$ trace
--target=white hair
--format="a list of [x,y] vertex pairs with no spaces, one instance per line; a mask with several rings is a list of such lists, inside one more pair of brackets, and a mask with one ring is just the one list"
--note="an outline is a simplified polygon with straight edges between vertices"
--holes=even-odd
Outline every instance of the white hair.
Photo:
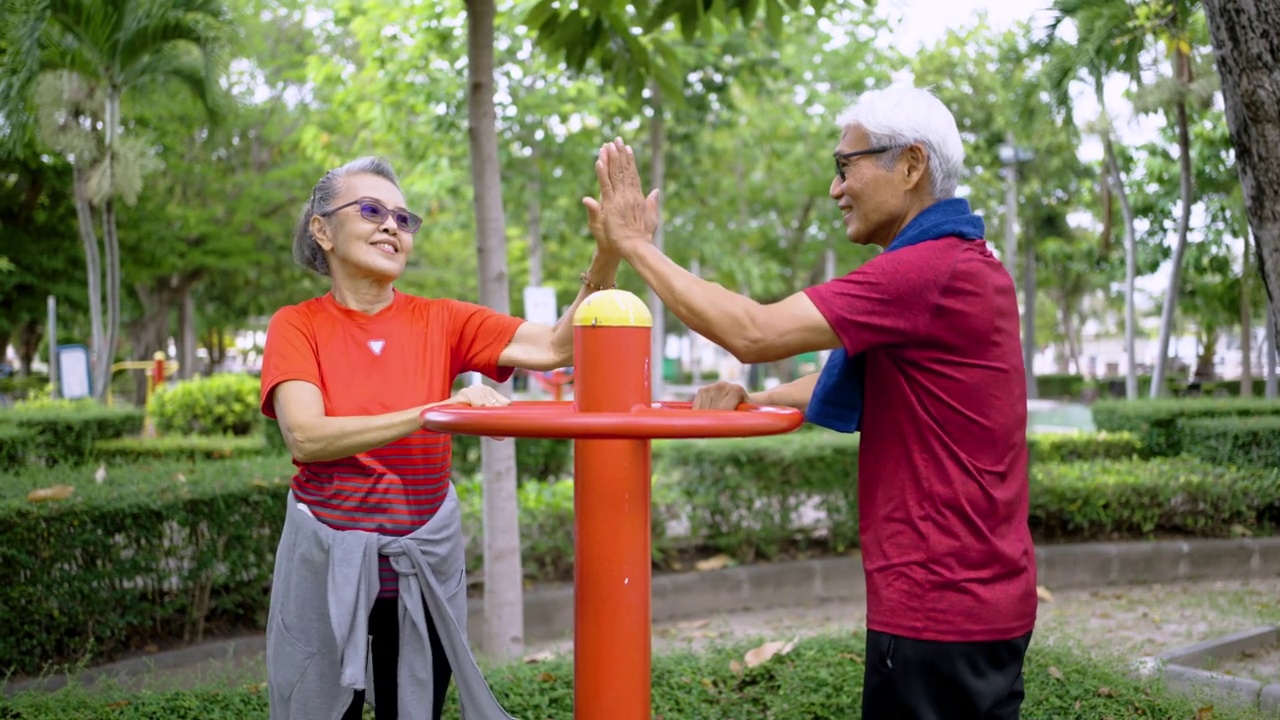
[[[893,146],[902,147],[919,143],[926,149],[932,182],[931,189],[935,200],[951,198],[955,194],[964,159],[964,148],[954,117],[942,102],[928,90],[904,85],[895,85],[886,89],[869,91],[860,96],[838,116],[837,123],[842,130],[851,126],[861,127],[868,135],[870,146]],[[885,154],[881,162],[887,167],[891,167],[899,152]]]

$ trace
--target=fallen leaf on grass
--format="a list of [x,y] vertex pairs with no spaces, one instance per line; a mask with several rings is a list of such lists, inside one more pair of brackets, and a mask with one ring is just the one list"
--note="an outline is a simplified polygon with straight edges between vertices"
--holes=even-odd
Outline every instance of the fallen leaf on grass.
[[553,682],[556,680],[556,676],[554,674],[544,671],[538,675],[538,679],[540,682],[547,683]]
[[1232,537],[1252,537],[1254,533],[1251,530],[1244,526],[1239,524],[1234,524],[1230,526],[1229,531]]
[[555,654],[550,650],[545,650],[540,652],[527,655],[522,658],[522,661],[527,664],[532,664],[549,661],[555,659]]
[[1064,675],[1062,671],[1055,666],[1050,666],[1047,671],[1050,676],[1056,679],[1060,680],[1064,680]]
[[1112,689],[1106,686],[1098,688],[1097,694],[1102,697],[1117,697],[1117,693]]
[[37,489],[30,491],[27,495],[28,500],[34,502],[38,502],[54,500],[64,500],[70,497],[74,492],[74,487],[66,484],[59,484],[50,487]]
[[180,483],[186,483],[186,478],[184,474],[180,472],[176,472],[174,476],[174,480]]
[[108,707],[115,708],[122,708],[126,707],[130,704],[130,700],[120,700],[108,704]]
[[744,665],[740,662],[735,659],[730,661],[729,666],[730,671],[739,676],[744,672]]
[[699,561],[695,564],[696,571],[709,571],[722,569],[728,566],[732,560],[728,555],[723,554],[719,554]]
[[1198,709],[1194,720],[1212,720],[1214,715],[1214,706],[1206,706]]
[[97,484],[101,484],[105,480],[107,475],[105,465],[105,463],[100,463],[99,467],[94,474],[94,478]]
[[149,653],[158,653],[160,649],[157,644],[147,644],[143,649],[144,652]]
[[685,630],[689,630],[698,629],[706,626],[710,623],[710,619],[699,619],[697,620],[691,620],[679,622],[677,624],[677,628]]
[[1036,590],[1039,600],[1046,602],[1054,602],[1054,595],[1043,585],[1037,585]]
[[747,652],[744,657],[747,667],[756,667],[766,662],[777,655],[786,655],[795,646],[795,640],[790,641],[775,641],[767,642],[762,645]]
[[854,662],[859,664],[863,663],[863,658],[859,654],[855,653],[842,653],[838,656],[843,659],[848,659]]

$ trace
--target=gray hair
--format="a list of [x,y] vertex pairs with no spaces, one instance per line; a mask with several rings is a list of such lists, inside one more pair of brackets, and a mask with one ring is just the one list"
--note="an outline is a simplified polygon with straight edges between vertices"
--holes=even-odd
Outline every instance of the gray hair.
[[[961,138],[953,115],[939,99],[928,90],[904,85],[896,85],[885,89],[866,92],[838,116],[837,123],[842,130],[850,126],[860,127],[868,134],[870,146],[893,146],[902,147],[919,143],[926,149],[931,177],[931,191],[936,201],[953,197],[957,188],[965,154]],[[881,160],[883,167],[892,167],[901,151],[897,151],[884,155]]]
[[343,191],[345,178],[352,175],[369,174],[384,178],[399,188],[399,183],[391,164],[383,158],[367,156],[358,158],[326,173],[317,184],[302,210],[295,228],[292,251],[294,260],[302,266],[323,276],[330,276],[330,270],[325,250],[319,244],[311,231],[311,218],[329,211]]

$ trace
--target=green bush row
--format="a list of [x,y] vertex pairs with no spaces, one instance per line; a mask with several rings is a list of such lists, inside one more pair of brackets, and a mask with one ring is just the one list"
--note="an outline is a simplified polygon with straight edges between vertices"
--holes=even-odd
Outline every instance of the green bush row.
[[[750,668],[742,660],[753,642],[716,646],[699,653],[688,651],[657,655],[653,660],[651,678],[652,714],[655,718],[738,720],[848,720],[860,717],[865,640],[860,632],[800,639],[790,651]],[[1024,667],[1025,694],[1021,715],[1028,720],[1072,718],[1110,718],[1114,720],[1202,717],[1205,700],[1171,693],[1160,681],[1143,681],[1129,676],[1121,659],[1092,656],[1076,648],[1032,642]],[[192,690],[134,693],[117,688],[87,690],[79,684],[51,693],[29,692],[0,702],[0,716],[33,720],[238,720],[268,717],[267,693],[259,682],[236,687],[213,686]],[[574,716],[573,668],[570,660],[559,658],[547,662],[504,665],[486,672],[495,696],[509,713],[524,720],[565,719]],[[1211,715],[1218,720],[1260,720],[1261,714],[1251,708],[1215,707]],[[457,687],[451,687],[444,717],[458,717]]]
[[[46,663],[74,661],[88,654],[107,655],[161,639],[169,627],[185,638],[198,636],[209,623],[256,627],[261,621],[292,466],[285,454],[208,461],[153,461],[108,466],[102,483],[88,467],[38,468],[0,477],[0,565],[10,572],[0,590],[0,624],[19,629],[0,640],[0,672],[31,673]],[[841,552],[857,543],[856,439],[812,432],[787,443],[674,441],[662,444],[653,496],[653,548],[656,561],[690,552],[727,552],[742,562],[804,548]],[[1218,537],[1273,533],[1280,522],[1280,469],[1221,467],[1180,459],[1035,463],[1031,470],[1030,527],[1037,542],[1175,536]],[[525,576],[538,582],[569,579],[573,560],[573,481],[523,484],[518,491]],[[483,491],[478,479],[459,480],[471,572],[480,579]],[[76,487],[69,500],[33,504],[25,498],[29,490],[61,483]]]
[[121,463],[151,460],[179,460],[218,459],[261,455],[271,451],[259,436],[180,436],[170,435],[153,438],[143,438],[131,437],[97,441],[94,447],[94,458],[113,463]]
[[0,439],[6,447],[0,451],[0,469],[17,467],[27,462],[44,465],[87,463],[93,456],[93,449],[96,442],[140,433],[144,422],[144,412],[131,408],[109,408],[90,403],[42,404],[26,407],[20,406],[0,412],[0,428],[10,428]]
[[[193,462],[158,461],[108,467],[101,482],[88,467],[27,468],[20,474],[0,475],[0,567],[5,568],[5,582],[0,584],[0,627],[7,628],[0,640],[0,673],[35,674],[47,663],[75,662],[88,656],[109,657],[150,642],[199,639],[208,625],[258,627],[265,609],[292,466],[281,456]],[[30,490],[68,484],[75,492],[65,501],[32,502],[26,498]]]
[[1183,437],[1181,425],[1184,421],[1197,419],[1242,416],[1280,416],[1280,401],[1260,399],[1197,398],[1193,399],[1165,399],[1128,402],[1108,400],[1094,403],[1091,408],[1095,424],[1099,430],[1129,432],[1137,436],[1147,454],[1151,456],[1175,456],[1183,452]]
[[1280,468],[1280,414],[1270,416],[1208,418],[1184,421],[1181,426],[1182,445],[1185,452],[1209,464],[1225,466],[1249,466],[1267,468]]

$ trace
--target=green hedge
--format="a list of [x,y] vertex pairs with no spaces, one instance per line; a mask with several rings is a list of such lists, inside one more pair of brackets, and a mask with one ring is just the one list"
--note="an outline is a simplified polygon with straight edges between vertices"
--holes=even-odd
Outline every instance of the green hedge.
[[1076,374],[1046,374],[1044,375],[1037,375],[1035,379],[1039,397],[1049,399],[1068,399],[1075,400],[1082,397],[1087,383],[1084,376]]
[[259,435],[245,436],[163,436],[155,438],[121,438],[95,442],[94,458],[114,463],[164,459],[178,460],[218,459],[262,455],[270,450]]
[[1243,530],[1255,534],[1272,534],[1280,522],[1280,470],[1224,468],[1184,459],[1161,459],[1037,465],[1031,468],[1029,522],[1036,540],[1088,540],[1149,538],[1167,536],[1229,537]]
[[31,432],[10,423],[0,422],[0,472],[14,469],[25,463],[34,439]]
[[1079,432],[1077,433],[1039,433],[1028,436],[1028,448],[1031,462],[1068,462],[1094,460],[1126,459],[1141,456],[1143,452],[1142,444],[1135,435],[1125,432],[1109,432],[1089,433]]
[[0,426],[16,427],[23,432],[26,460],[45,465],[85,463],[92,458],[96,441],[140,434],[144,421],[143,410],[130,408],[108,408],[92,403],[69,403],[61,405],[18,406],[0,413]]
[[1189,398],[1134,401],[1100,401],[1092,405],[1092,412],[1097,429],[1105,431],[1127,431],[1137,436],[1150,456],[1174,456],[1183,452],[1180,421],[1200,418],[1238,416],[1280,415],[1280,402],[1262,399]]
[[164,387],[152,394],[148,404],[148,410],[160,433],[219,435],[246,435],[260,431],[261,415],[259,407],[260,380],[250,374],[222,373],[206,377],[183,381]]
[[[552,480],[571,476],[573,472],[572,440],[515,438],[517,474],[520,481],[537,480]],[[464,477],[481,473],[481,446],[479,437],[470,435],[453,435],[452,440],[452,458],[454,477]]]
[[705,538],[710,547],[748,562],[758,556],[769,558],[795,542],[807,542],[811,535],[796,528],[801,508],[810,502],[827,517],[828,544],[839,552],[857,543],[857,494],[858,436],[834,433],[803,433],[750,439],[669,441],[654,444],[654,474],[669,482],[687,516],[692,537]]
[[1182,446],[1186,453],[1210,464],[1229,466],[1235,465],[1268,468],[1280,468],[1280,415],[1270,416],[1210,418],[1184,421],[1181,426]]
[[[859,718],[865,642],[861,632],[802,639],[789,651],[754,667],[745,667],[742,658],[754,643],[739,643],[714,647],[700,653],[686,651],[657,655],[653,660],[651,687],[653,718],[715,718],[719,720],[848,720]],[[1024,666],[1026,696],[1020,715],[1028,720],[1059,720],[1063,718],[1110,718],[1114,720],[1200,717],[1206,702],[1172,693],[1160,682],[1133,679],[1120,659],[1092,657],[1079,650],[1033,641]],[[118,688],[91,691],[77,685],[51,693],[26,693],[0,703],[0,716],[36,720],[92,719],[111,720],[244,720],[268,717],[267,695],[260,684],[237,687],[209,686],[193,690],[129,693]],[[573,716],[573,667],[569,659],[559,658],[548,662],[504,665],[485,673],[496,697],[509,713],[524,720],[565,719]],[[1217,720],[1261,720],[1260,712],[1220,705],[1211,714]],[[445,717],[459,716],[456,686],[451,686]]]
[[[279,456],[256,459],[198,462],[156,462],[110,468],[100,484],[86,468],[28,468],[21,475],[0,475],[0,567],[5,568],[5,582],[0,584],[0,627],[7,628],[0,642],[0,675],[37,673],[47,663],[73,662],[88,656],[109,656],[147,642],[176,638],[195,640],[210,623],[255,627],[265,607],[292,466]],[[33,504],[25,498],[29,490],[59,484],[71,484],[76,490],[69,500]]]

